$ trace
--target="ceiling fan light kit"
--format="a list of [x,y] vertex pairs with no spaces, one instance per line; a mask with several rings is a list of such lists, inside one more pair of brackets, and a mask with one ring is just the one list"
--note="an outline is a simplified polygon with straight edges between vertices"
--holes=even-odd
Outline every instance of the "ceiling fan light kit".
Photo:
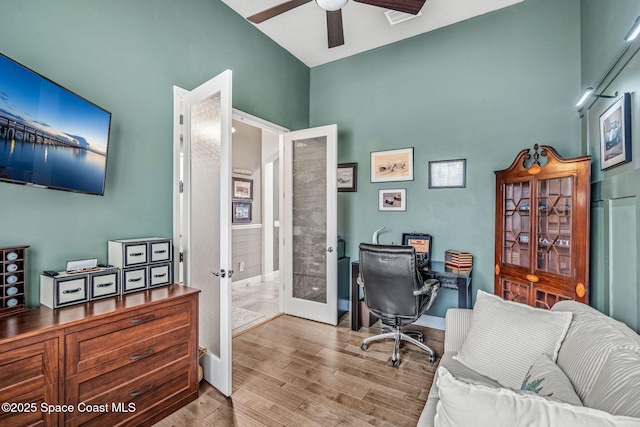
[[[347,4],[348,0],[315,0],[316,4],[326,12],[328,43],[328,48],[333,48],[344,44],[344,37],[341,8]],[[406,13],[406,14],[417,15],[424,4],[426,0],[354,0],[355,2]],[[258,24],[295,8],[303,5],[313,0],[290,0],[245,18],[251,22]]]
[[346,5],[348,1],[349,0],[315,0],[318,6],[323,9],[329,11],[336,11],[340,9]]

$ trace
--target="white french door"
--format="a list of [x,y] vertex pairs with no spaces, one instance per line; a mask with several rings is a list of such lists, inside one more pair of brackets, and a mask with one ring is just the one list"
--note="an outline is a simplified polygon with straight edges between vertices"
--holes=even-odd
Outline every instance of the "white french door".
[[290,132],[284,135],[284,258],[284,313],[326,323],[336,325],[338,320],[337,301],[337,125],[329,125],[321,127]]
[[208,350],[201,360],[204,371],[204,378],[226,396],[231,395],[231,374],[232,370],[231,349],[232,338],[231,291],[232,262],[231,257],[231,168],[232,72],[228,70],[191,91],[182,93],[184,137],[182,145],[183,185],[182,207],[178,209],[178,231],[174,220],[174,241],[181,242],[183,257],[183,284],[200,289],[199,308],[199,346]]

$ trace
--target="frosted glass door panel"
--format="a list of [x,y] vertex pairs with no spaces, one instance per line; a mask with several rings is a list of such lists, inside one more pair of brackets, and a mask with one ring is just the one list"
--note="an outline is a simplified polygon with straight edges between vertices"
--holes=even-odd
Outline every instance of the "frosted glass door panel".
[[228,69],[184,95],[183,184],[183,201],[181,217],[185,219],[183,245],[184,285],[200,289],[199,302],[199,346],[208,349],[200,359],[203,370],[204,379],[226,396],[230,396],[232,390],[231,381],[231,264],[231,157],[232,73]]
[[[201,289],[200,301],[205,301],[208,307],[219,307],[220,281],[211,273],[220,270],[219,262],[220,258],[220,177],[221,139],[220,94],[216,93],[198,102],[191,107],[191,150],[190,167],[191,171],[190,202],[190,247],[189,273],[191,286]],[[214,355],[219,356],[220,338],[210,332],[219,330],[219,311],[210,309],[201,311],[200,341],[199,345],[206,348]]]
[[292,155],[293,213],[293,298],[323,303],[327,303],[327,254],[326,250],[327,234],[327,194],[326,167],[327,137],[312,138],[293,141]]

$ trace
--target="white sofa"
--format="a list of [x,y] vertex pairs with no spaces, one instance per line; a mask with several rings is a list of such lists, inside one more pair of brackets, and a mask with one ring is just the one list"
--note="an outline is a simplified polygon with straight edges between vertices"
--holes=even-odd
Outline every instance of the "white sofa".
[[[444,351],[424,409],[418,423],[418,427],[463,427],[467,425],[475,427],[511,427],[528,426],[569,427],[640,426],[640,336],[628,327],[586,305],[573,301],[557,302],[550,311],[537,309],[503,300],[495,296],[479,291],[474,310],[452,309],[447,311]],[[538,336],[539,331],[555,330],[557,338],[550,340],[543,356],[536,347],[547,338]],[[512,354],[517,354],[529,368],[509,366],[513,361]],[[515,386],[507,371],[515,371],[523,383]],[[546,326],[550,316],[557,326]],[[481,360],[473,360],[478,354]]]

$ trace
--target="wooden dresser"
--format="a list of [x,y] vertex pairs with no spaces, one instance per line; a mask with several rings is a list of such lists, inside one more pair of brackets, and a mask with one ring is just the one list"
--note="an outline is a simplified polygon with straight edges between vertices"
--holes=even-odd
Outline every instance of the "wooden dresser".
[[198,397],[198,290],[173,284],[165,287],[55,310],[42,306],[23,313],[0,318],[0,403],[7,403],[0,412],[0,426],[46,425],[92,426],[151,425]]

